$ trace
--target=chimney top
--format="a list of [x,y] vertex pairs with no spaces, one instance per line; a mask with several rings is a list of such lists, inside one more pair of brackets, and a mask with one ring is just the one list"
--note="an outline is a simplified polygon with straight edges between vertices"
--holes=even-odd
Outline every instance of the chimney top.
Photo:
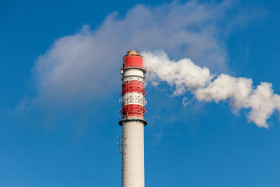
[[127,52],[127,55],[139,55],[139,52],[135,50],[131,50]]

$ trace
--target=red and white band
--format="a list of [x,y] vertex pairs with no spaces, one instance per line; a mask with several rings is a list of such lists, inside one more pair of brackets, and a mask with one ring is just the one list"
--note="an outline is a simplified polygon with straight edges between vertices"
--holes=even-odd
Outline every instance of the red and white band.
[[127,93],[133,92],[140,93],[143,95],[145,95],[144,84],[144,83],[139,81],[133,80],[131,81],[127,81],[122,84],[122,95],[123,95]]
[[126,69],[125,71],[124,69],[123,75],[124,77],[129,76],[137,76],[145,78],[144,77],[144,72],[142,70],[138,69]]
[[144,106],[138,105],[130,104],[128,105],[124,105],[121,109],[122,116],[123,118],[132,117],[137,117],[144,118],[144,115],[146,111],[145,110]]
[[145,99],[143,95],[135,92],[130,92],[132,93],[127,93],[123,96],[121,101],[123,106],[126,105],[133,104],[142,105],[140,106],[145,106]]
[[127,77],[123,77],[122,80],[123,83],[129,81],[139,81],[145,83],[145,78],[144,77],[136,76],[125,76]]

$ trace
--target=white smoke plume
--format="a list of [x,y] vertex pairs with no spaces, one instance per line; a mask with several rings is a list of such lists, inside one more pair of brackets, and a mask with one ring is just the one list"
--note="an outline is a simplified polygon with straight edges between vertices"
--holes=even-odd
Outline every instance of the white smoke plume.
[[[173,57],[180,58],[187,56],[194,60],[201,66],[205,65],[215,72],[228,72],[228,66],[226,60],[227,56],[227,52],[225,44],[225,38],[230,35],[231,31],[245,27],[252,22],[258,22],[262,16],[262,11],[258,11],[253,14],[248,12],[247,8],[240,8],[234,1],[228,0],[217,2],[201,2],[196,0],[192,0],[184,3],[176,1],[155,6],[137,5],[128,10],[126,13],[121,14],[114,12],[110,14],[96,27],[91,28],[85,24],[78,32],[58,38],[57,38],[46,52],[40,55],[32,67],[34,91],[27,98],[23,98],[18,107],[18,111],[36,111],[41,110],[51,116],[68,112],[66,110],[85,108],[90,105],[104,105],[104,101],[109,102],[113,102],[109,98],[118,93],[119,87],[119,69],[122,63],[122,57],[129,49],[136,49],[140,51],[144,49],[154,50],[161,49],[165,51]],[[203,86],[204,82],[209,78],[210,72],[206,67],[202,72],[203,76],[199,77],[194,77],[193,80],[188,80],[190,88],[195,89],[196,85]],[[177,94],[183,93],[185,87],[178,85]],[[187,98],[183,102],[184,105],[188,105]],[[192,68],[199,72],[201,68]]]
[[213,101],[217,102],[224,101],[228,101],[233,109],[237,111],[243,108],[250,109],[248,116],[249,121],[253,122],[259,127],[268,128],[267,120],[276,109],[280,112],[280,96],[273,93],[272,85],[271,83],[263,82],[255,88],[252,85],[252,79],[240,77],[236,78],[229,75],[223,74],[216,76],[212,74],[208,68],[199,66],[195,64],[189,59],[185,58],[180,60],[177,62],[170,60],[165,52],[161,51],[155,52],[143,52],[144,62],[149,73],[147,78],[151,81],[165,81],[171,86],[175,86],[174,95],[181,95],[189,91],[200,101],[204,101],[209,102]]
[[86,25],[77,33],[59,38],[51,46],[46,53],[41,55],[35,63],[33,69],[37,91],[34,101],[40,105],[46,105],[51,104],[56,107],[63,106],[74,101],[80,104],[88,103],[98,97],[103,96],[117,90],[119,75],[116,70],[120,68],[123,55],[130,49],[147,49],[152,50],[161,49],[178,58],[187,56],[201,63],[198,65],[205,65],[218,72],[222,72],[227,71],[226,56],[226,49],[223,43],[223,33],[229,32],[234,28],[247,23],[249,21],[239,21],[238,16],[242,14],[242,18],[253,19],[250,14],[245,14],[242,10],[237,12],[232,16],[228,12],[235,6],[233,2],[228,0],[218,3],[202,3],[194,0],[184,3],[174,2],[153,7],[142,5],[138,5],[130,9],[125,15],[119,16],[117,12],[111,14],[96,28],[92,29]]

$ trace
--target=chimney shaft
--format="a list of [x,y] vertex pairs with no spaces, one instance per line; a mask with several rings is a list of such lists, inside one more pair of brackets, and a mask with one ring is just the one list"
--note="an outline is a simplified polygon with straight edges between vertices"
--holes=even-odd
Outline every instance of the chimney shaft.
[[122,119],[119,123],[122,127],[122,187],[145,187],[144,172],[144,126],[148,123],[144,120],[145,108],[145,92],[144,88],[145,82],[145,78],[144,76],[146,72],[143,66],[143,61],[142,56],[139,55],[138,51],[132,50],[127,52],[123,59],[123,67],[121,71],[122,77],[122,107],[121,109]]

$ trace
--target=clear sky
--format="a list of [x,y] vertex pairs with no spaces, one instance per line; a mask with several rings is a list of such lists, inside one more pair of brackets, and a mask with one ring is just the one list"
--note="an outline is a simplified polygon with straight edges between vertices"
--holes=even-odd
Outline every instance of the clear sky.
[[[209,67],[214,74],[226,73],[233,76],[252,78],[254,87],[263,82],[271,82],[275,93],[280,94],[280,52],[280,2],[275,0],[235,1],[139,1],[74,1],[59,0],[37,1],[1,0],[0,5],[0,134],[0,186],[10,187],[60,187],[83,186],[106,187],[121,186],[121,154],[117,153],[117,136],[121,136],[121,128],[118,124],[120,104],[120,78],[119,69],[122,63],[122,57],[129,49],[148,50],[163,50],[168,54],[170,59],[177,60],[187,57],[199,65]],[[162,83],[156,88],[148,81],[147,90],[147,116],[148,124],[145,128],[145,174],[146,186],[161,187],[183,187],[187,186],[196,187],[246,187],[279,187],[280,149],[280,130],[279,113],[275,112],[267,121],[269,128],[260,128],[247,119],[248,110],[244,109],[235,114],[227,102],[198,102],[190,93],[180,96],[173,96],[174,87]],[[183,103],[184,97],[189,101],[187,105]]]

